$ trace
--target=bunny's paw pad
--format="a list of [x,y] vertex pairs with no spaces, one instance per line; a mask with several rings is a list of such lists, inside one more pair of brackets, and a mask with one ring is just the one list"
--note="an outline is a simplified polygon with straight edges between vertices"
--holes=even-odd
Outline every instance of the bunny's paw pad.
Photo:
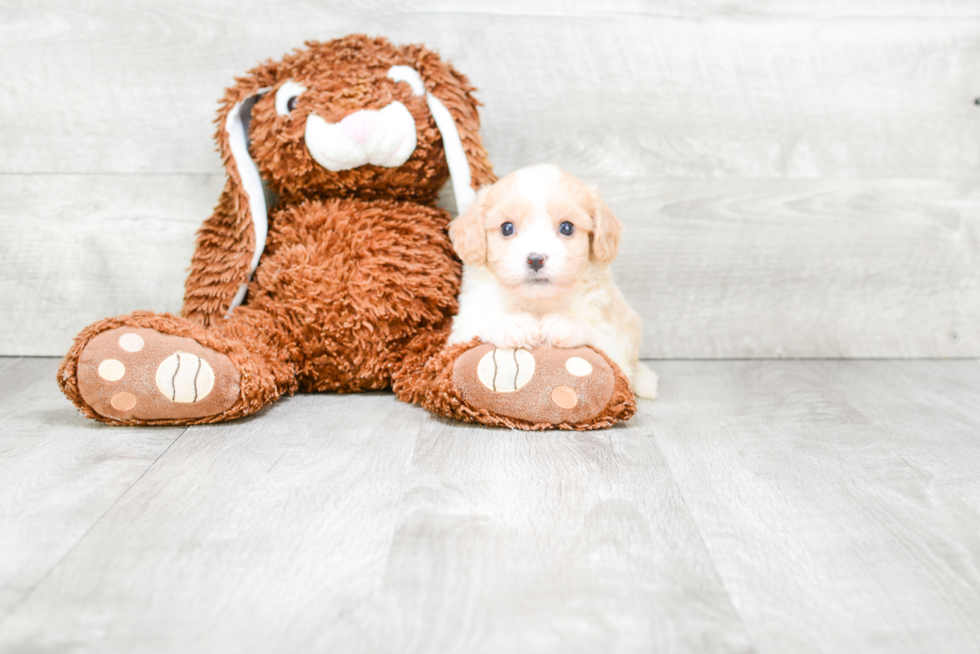
[[234,405],[239,395],[240,375],[229,358],[188,338],[165,334],[149,328],[121,327],[97,334],[82,350],[78,363],[78,388],[84,402],[100,415],[122,421],[195,419],[220,414]]
[[603,357],[588,347],[572,348],[498,349],[488,343],[466,351],[456,362],[453,372],[453,381],[464,401],[473,408],[535,424],[587,424],[605,410],[613,395],[616,375],[613,369]]

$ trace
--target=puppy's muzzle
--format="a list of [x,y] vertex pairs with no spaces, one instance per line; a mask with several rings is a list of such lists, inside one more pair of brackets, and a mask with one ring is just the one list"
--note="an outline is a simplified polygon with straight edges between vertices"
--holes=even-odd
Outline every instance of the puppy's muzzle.
[[535,273],[544,267],[547,256],[537,253],[530,253],[527,258],[527,264]]

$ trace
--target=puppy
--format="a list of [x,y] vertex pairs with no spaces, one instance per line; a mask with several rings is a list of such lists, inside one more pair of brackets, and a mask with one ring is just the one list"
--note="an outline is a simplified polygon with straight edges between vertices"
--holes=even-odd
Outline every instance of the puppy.
[[614,284],[609,268],[618,251],[621,225],[594,189],[551,164],[523,168],[480,190],[470,208],[451,223],[448,231],[453,244],[464,264],[458,314],[454,319],[448,344],[469,341],[475,336],[500,348],[517,348],[541,345],[567,348],[588,345],[603,350],[627,375],[638,397],[656,399],[658,381],[656,375],[637,359],[641,340],[641,320]]

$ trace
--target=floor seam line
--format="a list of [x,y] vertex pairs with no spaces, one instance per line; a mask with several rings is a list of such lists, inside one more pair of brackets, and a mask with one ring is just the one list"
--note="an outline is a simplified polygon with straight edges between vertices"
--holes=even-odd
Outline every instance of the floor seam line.
[[760,650],[753,638],[742,614],[736,607],[729,589],[720,571],[716,560],[707,545],[702,532],[702,528],[695,518],[683,490],[667,457],[660,446],[655,430],[651,427],[651,434],[654,444],[664,463],[686,511],[696,532],[699,541],[716,574],[718,581],[733,612],[742,626],[744,634],[755,653],[759,654]]
[[48,569],[45,573],[26,590],[22,596],[10,609],[4,616],[0,616],[0,631],[7,620],[17,612],[27,601],[30,597],[63,562],[105,518],[132,490],[147,473],[156,466],[159,461],[191,428],[186,426],[173,440],[153,461],[84,532]]

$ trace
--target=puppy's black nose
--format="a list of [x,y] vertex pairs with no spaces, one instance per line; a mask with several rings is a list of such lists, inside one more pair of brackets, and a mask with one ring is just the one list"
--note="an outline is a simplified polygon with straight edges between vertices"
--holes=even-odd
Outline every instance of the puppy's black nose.
[[547,257],[544,255],[536,253],[532,253],[528,255],[527,264],[532,270],[537,271],[544,267],[544,264]]

